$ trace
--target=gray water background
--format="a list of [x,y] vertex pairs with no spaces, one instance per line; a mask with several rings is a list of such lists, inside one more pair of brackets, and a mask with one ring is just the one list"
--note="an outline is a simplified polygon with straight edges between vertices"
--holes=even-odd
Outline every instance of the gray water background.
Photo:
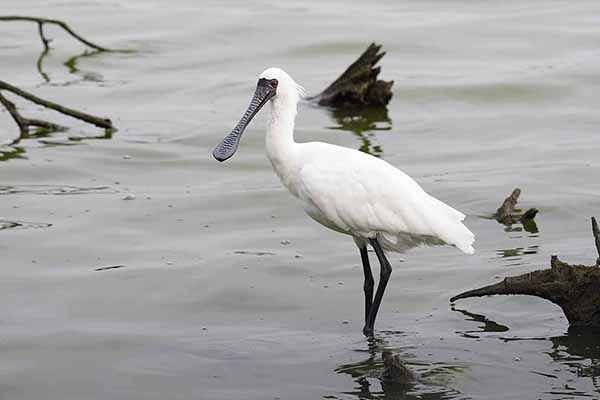
[[[552,253],[569,262],[591,264],[596,259],[588,219],[600,210],[600,110],[600,3],[595,1],[409,2],[286,1],[29,1],[3,0],[0,13],[64,18],[78,32],[97,43],[134,52],[92,54],[56,28],[46,28],[54,48],[42,63],[47,82],[35,67],[42,48],[34,23],[1,23],[0,28],[1,78],[49,99],[112,118],[119,131],[111,134],[15,99],[25,114],[44,117],[71,127],[67,132],[17,140],[17,129],[6,112],[0,112],[0,248],[0,399],[232,399],[387,398],[556,399],[600,396],[599,343],[593,333],[567,333],[568,325],[558,306],[527,296],[460,301],[452,310],[447,299],[463,290],[498,281],[502,277],[548,267]],[[259,115],[245,134],[239,153],[224,165],[212,160],[211,149],[235,124],[248,103],[259,73],[268,66],[282,66],[313,95],[329,83],[373,41],[384,44],[383,79],[396,81],[388,113],[358,118],[302,103],[297,120],[296,140],[318,140],[370,151],[410,174],[430,193],[468,214],[467,224],[477,236],[476,255],[468,257],[451,248],[428,248],[390,257],[394,269],[378,321],[377,340],[368,342],[362,335],[362,274],[358,253],[352,241],[311,221],[277,180],[264,154],[264,115]],[[520,206],[540,208],[537,233],[525,232],[519,224],[508,229],[488,217],[515,186],[523,189]],[[381,387],[381,350],[391,349],[422,377],[411,387]],[[121,265],[125,267],[101,271],[96,268]],[[136,200],[121,200],[131,192]]]

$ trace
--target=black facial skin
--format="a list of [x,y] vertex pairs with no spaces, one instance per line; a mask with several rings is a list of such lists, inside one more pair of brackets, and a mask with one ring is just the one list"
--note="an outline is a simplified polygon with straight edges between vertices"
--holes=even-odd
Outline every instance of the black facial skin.
[[276,93],[278,82],[276,79],[270,79],[262,78],[258,80],[257,86],[252,99],[246,111],[234,129],[222,141],[214,150],[213,155],[216,160],[222,162],[228,159],[234,155],[239,145],[242,134],[252,119],[258,112]]

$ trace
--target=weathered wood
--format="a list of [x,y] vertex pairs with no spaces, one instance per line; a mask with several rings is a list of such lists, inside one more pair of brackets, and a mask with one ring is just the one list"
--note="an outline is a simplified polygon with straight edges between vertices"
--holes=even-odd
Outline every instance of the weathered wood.
[[384,367],[382,374],[382,381],[386,383],[401,384],[407,384],[414,383],[416,379],[415,374],[403,363],[398,355],[393,355],[390,351],[384,350],[382,354],[383,365]]
[[600,230],[597,222],[595,218],[593,217],[591,218],[592,224],[592,233],[594,237],[595,245],[596,248],[599,256],[598,257],[596,261],[596,266],[600,266]]
[[[10,92],[15,95],[42,106],[72,117],[108,130],[115,130],[110,119],[99,117],[80,111],[76,110],[48,100],[43,99],[22,89],[8,83],[0,80],[0,103],[9,113],[18,126],[22,136],[26,136],[29,132],[29,128],[33,126],[44,128],[50,130],[61,130],[65,128],[57,124],[43,120],[27,118],[21,115],[14,103],[4,96],[3,91]],[[8,15],[10,16],[0,16],[0,21],[24,21],[33,22],[38,25],[38,32],[44,46],[44,50],[37,61],[37,67],[44,80],[49,81],[49,77],[42,70],[42,61],[45,55],[48,53],[50,40],[46,38],[44,31],[44,25],[49,24],[56,25],[60,27],[77,40],[84,44],[98,51],[114,51],[98,45],[84,38],[76,33],[64,22],[60,20],[27,16]]]
[[70,26],[63,21],[55,19],[42,18],[38,17],[10,15],[8,16],[0,16],[0,21],[24,21],[33,22],[38,24],[38,32],[44,46],[45,50],[48,50],[50,41],[45,37],[43,29],[43,24],[48,24],[55,25],[60,27],[74,38],[85,45],[100,51],[111,51],[110,49],[96,44],[86,39],[75,32],[70,27]]
[[36,119],[29,119],[22,116],[18,111],[15,104],[2,95],[0,91],[0,102],[7,110],[19,128],[22,135],[25,135],[29,133],[29,127],[34,126],[56,131],[64,129],[65,128],[61,126],[47,121]]
[[69,108],[48,100],[43,99],[8,83],[0,80],[0,102],[7,110],[11,115],[19,127],[21,133],[27,133],[30,126],[35,126],[42,127],[54,130],[61,129],[59,125],[45,121],[25,118],[18,111],[14,104],[1,94],[3,90],[8,91],[18,96],[28,100],[34,103],[72,117],[105,129],[115,129],[110,119],[99,117],[73,109]]
[[360,57],[345,70],[343,74],[339,77],[320,94],[309,99],[316,101],[320,106],[337,107],[353,107],[376,106],[384,106],[388,104],[392,96],[391,88],[393,84],[393,81],[376,80],[382,68],[375,66],[378,62],[385,54],[385,52],[380,52],[382,46],[372,43]]
[[[480,297],[492,295],[527,295],[539,297],[550,301],[560,306],[568,320],[571,326],[587,326],[600,327],[600,270],[597,266],[571,265],[560,261],[557,256],[551,256],[550,269],[535,271],[512,277],[507,277],[501,282],[476,289],[464,292],[450,299],[451,302],[472,297]],[[599,237],[596,220],[592,219],[593,230],[595,239]]]
[[517,212],[516,207],[519,197],[521,193],[521,189],[515,188],[509,197],[508,196],[494,214],[493,217],[500,223],[507,225],[511,225],[517,222],[520,222],[524,223],[535,218],[538,212],[538,210],[534,208],[529,209],[524,213],[522,215]]

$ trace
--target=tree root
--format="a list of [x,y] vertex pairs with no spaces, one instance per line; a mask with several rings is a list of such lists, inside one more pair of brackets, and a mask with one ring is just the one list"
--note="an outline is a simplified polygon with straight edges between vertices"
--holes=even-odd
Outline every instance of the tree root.
[[22,135],[29,134],[29,127],[39,127],[51,130],[60,130],[65,128],[57,124],[43,120],[26,118],[21,115],[17,109],[14,103],[7,99],[2,92],[7,91],[34,103],[72,117],[105,129],[113,130],[115,129],[110,119],[99,117],[69,108],[53,102],[43,99],[12,85],[6,82],[0,80],[0,102],[7,110],[19,128]]
[[385,55],[385,52],[380,52],[382,46],[372,43],[359,58],[346,69],[343,74],[339,77],[320,94],[309,99],[314,100],[321,106],[336,107],[350,107],[383,106],[387,105],[392,96],[391,88],[394,81],[387,81],[377,80],[381,67],[374,67],[380,59]]
[[507,277],[501,282],[476,289],[464,292],[450,299],[451,302],[472,297],[480,297],[492,295],[527,295],[539,297],[551,301],[561,307],[571,326],[578,327],[586,326],[600,327],[600,268],[600,232],[596,220],[592,216],[592,231],[599,256],[595,266],[571,265],[560,261],[557,256],[551,256],[551,269],[535,271],[512,277]]

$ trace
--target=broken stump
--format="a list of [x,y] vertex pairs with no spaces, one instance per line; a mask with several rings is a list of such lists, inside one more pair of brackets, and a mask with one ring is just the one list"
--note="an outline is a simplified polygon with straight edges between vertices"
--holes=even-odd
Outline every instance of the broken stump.
[[519,197],[521,193],[521,189],[515,188],[511,194],[504,200],[502,204],[493,215],[494,219],[505,225],[511,225],[517,222],[520,222],[524,224],[532,220],[538,214],[538,210],[534,208],[529,209],[521,215],[516,207]]
[[382,359],[384,367],[382,374],[382,381],[389,383],[406,385],[412,383],[416,380],[416,376],[402,361],[398,355],[393,355],[390,351],[384,350],[382,354]]
[[[472,297],[480,297],[492,295],[527,295],[539,297],[550,301],[561,307],[571,326],[576,327],[600,327],[600,257],[596,261],[596,265],[592,266],[568,264],[559,260],[557,256],[552,256],[550,269],[535,271],[512,277],[507,277],[501,282],[476,289],[464,292],[450,299],[451,302]],[[592,216],[592,230],[597,250],[600,256],[600,232],[596,220]]]
[[380,52],[382,46],[372,43],[359,58],[346,69],[343,74],[339,77],[320,94],[308,99],[315,100],[320,106],[337,107],[354,107],[377,106],[384,106],[388,104],[392,96],[391,88],[394,81],[386,81],[377,79],[382,67],[376,67],[377,62],[385,55],[385,52]]

